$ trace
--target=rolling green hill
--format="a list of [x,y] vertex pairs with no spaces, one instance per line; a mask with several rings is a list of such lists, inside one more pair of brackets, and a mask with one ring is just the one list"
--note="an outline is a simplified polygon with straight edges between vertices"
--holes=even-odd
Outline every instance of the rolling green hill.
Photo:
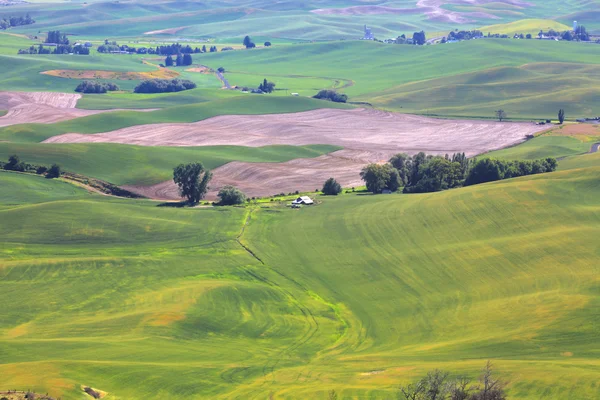
[[[6,10],[0,10],[0,17],[29,12],[37,22],[31,26],[19,27],[16,31],[33,34],[55,28],[73,34],[103,39],[107,36],[139,36],[145,33],[166,30],[165,37],[242,37],[247,34],[264,37],[313,40],[352,39],[361,37],[363,24],[371,25],[376,36],[380,38],[396,37],[400,34],[423,30],[433,32],[446,31],[463,27],[468,28],[507,23],[523,19],[558,19],[570,26],[573,19],[580,19],[596,29],[597,25],[590,11],[597,11],[599,4],[596,0],[583,1],[573,0],[533,1],[518,3],[501,0],[493,2],[474,2],[470,4],[455,0],[443,3],[438,10],[442,15],[430,15],[433,7],[440,7],[435,2],[421,6],[414,0],[371,1],[367,3],[357,0],[333,1],[329,0],[293,1],[243,0],[237,2],[167,1],[158,3],[145,0],[124,2],[100,1],[80,2],[37,2],[33,4],[15,5]],[[444,18],[444,13],[453,18]]]
[[[425,46],[390,45],[359,42],[333,42],[321,44],[306,44],[250,51],[239,51],[201,56],[204,63],[212,67],[223,66],[228,70],[231,83],[247,82],[243,74],[264,76],[277,83],[279,78],[288,79],[296,76],[311,77],[327,77],[333,81],[350,82],[342,90],[354,101],[367,101],[380,108],[413,113],[490,118],[498,108],[504,108],[510,117],[529,119],[555,115],[559,108],[565,108],[571,118],[593,114],[599,106],[594,88],[600,84],[600,46],[572,43],[542,42],[537,40],[487,39],[445,45]],[[302,90],[302,83],[299,79],[296,85],[288,83],[290,90]]]
[[297,211],[280,207],[252,208],[164,209],[145,201],[125,201],[85,193],[62,182],[0,172],[0,289],[0,352],[0,385],[12,388],[29,388],[68,400],[81,398],[82,384],[108,392],[106,399],[221,398],[323,398],[334,388],[342,398],[394,398],[398,384],[414,379],[430,369],[442,368],[475,378],[485,359],[492,359],[500,375],[508,381],[509,399],[593,399],[600,395],[595,381],[600,367],[597,334],[600,304],[596,239],[600,233],[600,195],[598,158],[585,156],[574,169],[431,194],[382,196],[344,195],[337,198],[319,198],[319,205]]

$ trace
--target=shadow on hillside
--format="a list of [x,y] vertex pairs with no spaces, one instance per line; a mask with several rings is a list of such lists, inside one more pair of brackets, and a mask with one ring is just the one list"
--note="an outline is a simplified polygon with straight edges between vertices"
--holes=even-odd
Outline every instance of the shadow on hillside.
[[182,201],[178,202],[167,202],[158,204],[157,207],[177,208],[183,208],[190,205],[189,204],[189,203],[185,201]]

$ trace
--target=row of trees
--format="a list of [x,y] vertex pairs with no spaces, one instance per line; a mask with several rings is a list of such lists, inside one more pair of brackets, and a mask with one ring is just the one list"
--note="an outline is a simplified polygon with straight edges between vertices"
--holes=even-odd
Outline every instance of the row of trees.
[[51,179],[60,177],[61,173],[61,167],[57,164],[52,164],[50,168],[42,165],[38,165],[26,163],[21,161],[17,155],[13,155],[9,157],[8,162],[4,162],[0,161],[0,168],[9,171],[22,172],[35,173],[39,175],[45,175],[46,178]]
[[83,45],[79,45],[75,46],[63,44],[52,47],[45,47],[41,44],[37,46],[33,46],[33,45],[26,49],[20,49],[17,54],[68,54],[89,55],[90,53],[89,48]]
[[328,100],[333,102],[346,103],[348,99],[348,97],[346,94],[342,94],[338,93],[334,90],[320,90],[316,95],[312,97],[316,99]]
[[97,51],[101,53],[117,53],[124,52],[134,54],[170,55],[173,56],[179,54],[197,54],[211,52],[217,52],[217,46],[211,46],[208,51],[204,44],[202,48],[196,47],[192,49],[189,45],[183,46],[177,43],[169,46],[143,47],[138,47],[138,48],[126,45],[120,45],[114,41],[109,43],[106,39],[105,44],[98,46]]
[[116,84],[108,82],[106,83],[95,81],[90,81],[86,80],[81,82],[75,89],[75,91],[80,93],[97,94],[107,93],[109,91],[116,91],[120,90]]
[[469,160],[464,153],[458,153],[451,155],[439,156],[427,155],[421,152],[413,156],[401,153],[394,156],[385,164],[370,164],[363,168],[360,174],[369,192],[376,193],[381,193],[386,190],[393,192],[404,186],[403,193],[419,193],[434,192],[459,187],[528,175],[556,171],[557,161],[553,158],[530,161],[509,161],[486,158],[478,160]]
[[557,166],[557,162],[555,158],[550,157],[545,159],[529,161],[515,161],[501,160],[486,158],[475,161],[471,167],[464,183],[465,186],[517,177],[555,171]]
[[184,54],[178,53],[174,61],[173,56],[169,55],[168,55],[165,60],[165,66],[170,67],[175,66],[187,66],[192,65],[193,61],[192,56],[189,54]]
[[403,34],[397,37],[395,41],[395,44],[405,44],[424,45],[426,42],[426,35],[424,31],[419,31],[421,32],[414,32],[412,38],[412,40],[408,38],[405,34]]
[[196,88],[196,84],[193,82],[188,80],[174,79],[170,80],[166,79],[154,79],[143,81],[134,88],[134,93],[154,93],[177,92]]
[[399,398],[406,400],[505,400],[506,396],[504,388],[504,383],[498,378],[493,370],[492,364],[488,361],[484,367],[477,383],[473,383],[468,377],[459,377],[451,380],[449,372],[438,370],[430,371],[427,375],[418,381],[408,385],[399,386]]
[[32,19],[28,13],[24,17],[22,16],[17,17],[13,16],[9,17],[5,17],[0,20],[0,30],[4,30],[8,29],[12,27],[27,25],[35,23],[35,20]]

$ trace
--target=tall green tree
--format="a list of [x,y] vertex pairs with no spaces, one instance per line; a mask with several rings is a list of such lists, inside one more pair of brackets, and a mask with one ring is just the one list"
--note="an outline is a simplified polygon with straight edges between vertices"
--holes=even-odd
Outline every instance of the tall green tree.
[[165,60],[165,65],[168,67],[172,67],[174,63],[173,59],[171,55],[168,55]]
[[174,169],[173,176],[174,182],[178,185],[181,196],[186,198],[190,204],[197,204],[206,194],[208,190],[208,184],[212,178],[212,173],[204,168],[203,163],[190,163],[188,164],[181,164]]
[[193,61],[191,54],[187,54],[187,53],[183,55],[182,65],[187,66],[192,65]]
[[498,109],[500,110],[495,111],[496,118],[501,122],[508,117],[506,113],[503,109]]
[[565,114],[564,109],[560,109],[558,113],[558,116],[559,124],[563,124],[565,119]]
[[322,192],[326,195],[337,195],[341,193],[342,189],[341,185],[333,178],[329,178],[324,184],[322,190]]
[[380,193],[385,189],[393,191],[397,191],[400,185],[400,180],[398,172],[389,164],[372,164],[368,165],[362,169],[360,175],[363,180],[364,181],[368,191],[375,194]]

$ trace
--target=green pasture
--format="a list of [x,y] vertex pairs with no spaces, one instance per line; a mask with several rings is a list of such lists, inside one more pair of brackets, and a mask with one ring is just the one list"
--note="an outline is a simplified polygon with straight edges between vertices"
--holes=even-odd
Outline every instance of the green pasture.
[[568,136],[557,136],[549,134],[537,137],[515,146],[491,152],[484,155],[494,158],[513,160],[535,160],[549,157],[560,158],[569,156],[578,155],[589,152],[593,142],[582,140],[576,137]]
[[[297,92],[302,96],[311,96],[321,89],[334,89],[347,93],[351,101],[367,102],[378,108],[409,113],[470,118],[493,118],[495,109],[504,108],[509,118],[525,120],[554,118],[559,108],[564,108],[569,119],[595,115],[600,104],[594,88],[600,85],[600,46],[593,44],[531,40],[485,39],[451,44],[427,46],[391,45],[370,42],[346,41],[282,45],[268,48],[193,55],[195,65],[206,65],[212,68],[225,67],[227,77],[232,85],[255,87],[265,78],[276,83],[278,96]],[[72,91],[78,81],[44,75],[39,72],[55,69],[132,71],[151,71],[153,66],[144,64],[141,56],[94,54],[90,56],[72,56],[0,55],[0,85],[6,90],[33,90]],[[214,99],[245,96],[237,91],[229,92],[220,89],[221,84],[215,76],[190,72],[176,67],[182,78],[194,80],[203,92],[154,95],[113,94],[102,96],[87,96],[80,102],[82,108],[159,108]],[[131,90],[139,81],[117,81],[123,89]]]
[[[307,77],[325,79],[323,88],[332,87],[336,80],[344,86],[341,90],[349,96],[351,101],[367,101],[379,108],[412,113],[465,117],[492,118],[496,109],[503,108],[511,119],[532,119],[553,117],[560,108],[564,108],[570,118],[592,115],[599,105],[593,88],[600,84],[600,47],[593,44],[505,39],[486,39],[443,45],[423,46],[390,45],[354,41],[302,44],[262,49],[202,55],[203,63],[214,68],[222,65],[229,73],[231,84],[249,84],[248,76],[264,77],[282,85],[298,88]],[[288,82],[298,76],[297,84]]]
[[340,149],[341,147],[326,145],[291,146],[279,145],[260,147],[223,146],[183,147],[139,146],[97,143],[73,144],[7,143],[0,143],[0,159],[6,161],[11,155],[16,154],[25,162],[48,166],[54,163],[59,164],[64,170],[104,180],[117,185],[152,185],[172,179],[173,168],[181,163],[202,162],[206,168],[213,169],[232,161],[255,162],[284,162],[299,158],[314,158]]
[[[127,2],[92,1],[88,2],[36,2],[32,4],[15,5],[5,10],[0,10],[0,17],[30,13],[37,22],[33,25],[14,28],[15,32],[33,34],[55,28],[79,36],[100,39],[107,37],[138,37],[151,32],[160,37],[179,38],[230,38],[253,34],[261,39],[310,40],[356,39],[361,37],[363,23],[372,26],[374,33],[380,40],[422,30],[430,32],[448,31],[457,27],[472,28],[496,24],[502,24],[524,19],[548,19],[564,21],[569,27],[573,19],[580,19],[595,28],[599,27],[592,14],[600,4],[595,0],[583,2],[576,0],[533,1],[519,5],[496,2],[468,4],[462,3],[445,3],[441,6],[450,12],[463,13],[466,21],[460,25],[439,19],[429,19],[424,9],[415,10],[415,1],[407,0],[381,1],[371,2],[367,6],[384,6],[408,11],[397,13],[371,13],[354,15],[330,13],[326,14],[312,12],[317,9],[336,9],[355,6],[365,6],[364,2],[357,0],[306,2],[274,2],[266,0],[245,0],[234,3],[202,3],[187,1],[160,3],[139,0]],[[161,34],[164,29],[172,29]]]
[[0,300],[4,310],[0,315],[0,387],[30,389],[69,400],[82,399],[82,384],[108,392],[106,399],[224,398],[303,398],[326,399],[328,390],[335,389],[341,398],[395,399],[397,386],[438,367],[475,378],[487,358],[492,360],[499,374],[508,382],[509,399],[590,399],[600,396],[596,381],[600,369],[597,330],[600,317],[597,238],[600,233],[599,158],[575,157],[577,168],[431,194],[379,196],[347,194],[334,198],[318,197],[318,205],[297,210],[277,207],[182,209],[157,207],[155,203],[139,200],[123,200],[90,194],[59,181],[11,173],[0,173]]
[[515,34],[531,34],[535,39],[540,31],[548,32],[551,29],[560,32],[572,29],[572,25],[566,25],[553,20],[537,19],[524,19],[504,24],[491,25],[478,28],[485,36],[487,33],[496,34],[506,34],[511,36]]

